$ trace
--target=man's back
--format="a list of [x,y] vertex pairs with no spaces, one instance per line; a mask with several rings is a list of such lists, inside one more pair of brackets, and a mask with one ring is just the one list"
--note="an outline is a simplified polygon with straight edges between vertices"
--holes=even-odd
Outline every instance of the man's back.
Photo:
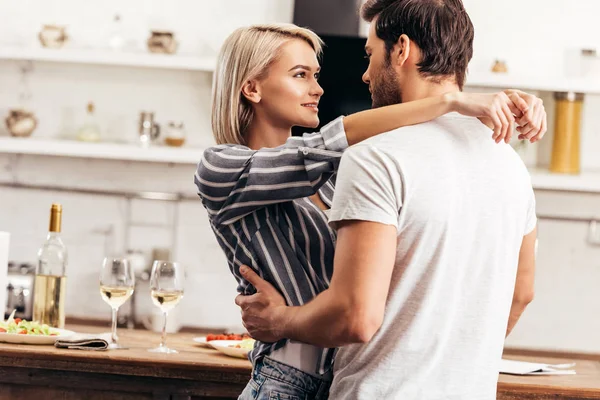
[[[393,223],[398,229],[397,255],[382,327],[368,344],[343,347],[338,353],[331,397],[337,399],[494,399],[497,377],[497,365],[500,360],[514,286],[520,246],[524,235],[535,227],[535,203],[528,173],[518,156],[508,145],[496,145],[490,138],[491,132],[476,119],[451,114],[425,124],[400,129],[368,140],[348,150],[340,169],[340,178],[359,179],[354,185],[375,198],[393,198],[395,203],[386,216],[379,210],[363,210],[357,213],[359,219]],[[336,205],[348,202],[340,192],[335,199]],[[350,201],[356,210],[361,205]],[[355,173],[359,168],[369,173]],[[331,220],[344,219],[334,215]]]

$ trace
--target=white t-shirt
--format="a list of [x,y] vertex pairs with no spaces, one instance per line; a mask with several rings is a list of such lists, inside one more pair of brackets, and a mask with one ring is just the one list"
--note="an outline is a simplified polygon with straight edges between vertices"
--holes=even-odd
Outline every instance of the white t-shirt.
[[382,326],[369,343],[346,346],[340,349],[336,358],[330,399],[472,400],[495,400],[498,372],[514,287],[520,247],[524,236],[532,231],[536,225],[535,200],[528,172],[522,161],[509,145],[493,143],[491,131],[476,119],[450,114],[427,123],[398,129],[370,139],[347,150],[342,158],[330,220],[331,224],[341,220],[367,220],[395,226],[397,230],[397,253]]

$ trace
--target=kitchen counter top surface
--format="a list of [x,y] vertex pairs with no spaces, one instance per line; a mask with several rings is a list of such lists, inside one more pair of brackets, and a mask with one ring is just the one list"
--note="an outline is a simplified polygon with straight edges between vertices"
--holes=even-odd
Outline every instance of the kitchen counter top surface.
[[[126,393],[150,391],[153,399],[161,398],[158,394],[165,392],[171,393],[165,399],[183,398],[190,399],[236,398],[250,378],[251,366],[247,360],[228,357],[214,350],[202,347],[191,340],[199,334],[189,333],[168,334],[166,344],[180,352],[176,354],[163,354],[147,352],[149,348],[156,347],[160,341],[160,334],[148,331],[119,329],[120,343],[130,348],[124,350],[96,351],[68,350],[47,346],[20,345],[0,343],[0,399],[18,399],[18,396],[2,397],[3,389],[16,382],[25,385],[62,385],[56,380],[69,379],[69,387],[73,390],[91,390],[95,388],[106,388],[107,383],[112,388]],[[498,386],[498,399],[600,399],[600,358],[575,359],[568,356],[546,357],[514,354],[514,352],[504,358],[553,364],[576,362],[577,375],[551,376],[522,376],[500,375]],[[106,328],[83,326],[66,326],[79,333],[95,333],[108,332]],[[86,393],[86,398],[96,398]]]

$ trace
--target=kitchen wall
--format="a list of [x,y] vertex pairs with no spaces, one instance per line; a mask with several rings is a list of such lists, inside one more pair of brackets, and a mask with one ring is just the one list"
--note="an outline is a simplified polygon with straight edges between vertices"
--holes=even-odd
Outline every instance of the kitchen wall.
[[[36,137],[71,136],[83,117],[86,101],[95,101],[107,140],[135,141],[137,113],[143,109],[156,111],[159,122],[173,119],[185,121],[191,145],[211,144],[209,125],[210,74],[125,68],[36,63],[28,81],[33,95],[32,104],[40,120]],[[142,48],[149,28],[176,29],[183,53],[214,54],[225,36],[235,27],[256,22],[291,21],[292,0],[155,1],[133,0],[84,3],[72,0],[49,2],[32,0],[25,2],[0,1],[0,42],[33,46],[38,28],[44,23],[68,24],[74,46],[103,46],[114,14],[118,12],[134,48]],[[97,276],[102,258],[109,250],[123,251],[126,200],[116,197],[0,188],[0,229],[12,232],[11,259],[33,261],[46,232],[50,202],[64,203],[64,235],[70,251],[67,313],[71,315],[109,318],[109,311],[98,295]],[[541,220],[536,299],[508,341],[510,345],[600,352],[598,340],[600,301],[595,283],[600,282],[600,248],[587,244],[587,224]],[[513,72],[525,75],[555,75],[564,72],[564,47],[597,44],[600,28],[593,19],[600,11],[600,3],[580,0],[518,1],[464,0],[476,28],[475,56],[470,69],[487,70],[495,57],[504,58]],[[185,192],[194,195],[192,178],[194,166],[45,157],[0,155],[0,182],[52,184],[109,190]],[[205,213],[199,201],[184,201],[179,205],[176,256],[187,268],[188,287],[178,315],[185,325],[239,329],[239,312],[233,303],[235,284],[206,222]],[[600,215],[600,196],[538,193],[538,211],[550,215]],[[582,163],[585,169],[600,169],[600,145],[598,97],[587,97],[585,106]],[[18,102],[20,63],[0,61],[0,116]],[[147,223],[170,224],[172,204],[136,201],[131,204],[135,219]],[[153,247],[168,245],[169,231],[159,228],[134,228],[130,247],[148,252]],[[526,159],[532,164],[548,164],[551,135],[541,145],[531,146]],[[139,287],[140,314],[150,311],[147,288]],[[545,95],[552,123],[552,99]],[[0,135],[6,135],[4,126],[0,126]]]
[[[210,129],[211,73],[46,63],[35,63],[27,79],[32,95],[30,105],[40,120],[35,137],[71,137],[82,122],[87,101],[94,101],[105,141],[136,141],[138,113],[142,110],[155,111],[159,124],[171,120],[182,120],[186,126],[189,146],[213,144]],[[293,2],[286,0],[180,1],[176,2],[139,0],[94,2],[33,0],[19,3],[0,0],[0,45],[38,46],[37,33],[43,23],[67,24],[72,47],[101,48],[107,46],[113,16],[118,13],[121,17],[123,33],[130,51],[145,51],[145,42],[151,29],[174,30],[180,43],[179,53],[214,56],[227,35],[235,28],[252,23],[291,22]],[[69,251],[67,315],[109,319],[109,307],[99,298],[98,275],[102,259],[108,251],[124,252],[126,202],[123,198],[4,188],[0,188],[0,229],[12,233],[10,260],[35,261],[37,249],[44,239],[47,230],[49,205],[53,202],[63,202],[63,232]],[[187,267],[187,291],[178,311],[181,322],[185,325],[241,330],[240,314],[233,302],[236,286],[207,222],[207,218],[199,199],[180,203],[175,257]],[[193,179],[195,166],[28,156],[0,155],[0,181],[92,188],[113,191],[157,191],[195,194]],[[20,69],[27,64],[0,60],[0,115],[6,115],[8,109],[19,103],[19,92],[22,87]],[[169,225],[172,221],[172,204],[147,201],[132,201],[133,220],[147,224]],[[149,258],[151,248],[169,246],[171,236],[168,228],[133,228],[131,248],[143,250]],[[152,308],[146,284],[142,284],[138,291],[139,315],[147,314]],[[8,135],[3,122],[0,127],[0,135]]]
[[[507,346],[567,350],[600,353],[600,344],[597,339],[600,331],[600,321],[595,317],[600,311],[600,298],[597,287],[600,277],[600,247],[589,242],[589,225],[585,223],[556,221],[540,219],[538,225],[539,247],[536,277],[536,297],[507,341]],[[581,0],[508,0],[502,1],[462,0],[475,26],[474,56],[469,71],[487,71],[496,58],[506,60],[510,73],[523,76],[548,77],[570,75],[579,67],[577,49],[584,47],[598,48],[600,44],[600,28],[595,17],[600,11],[600,3]],[[584,195],[536,191],[538,215],[561,216],[600,217],[600,195]],[[586,96],[582,121],[581,163],[584,170],[600,170],[600,96]],[[527,149],[525,157],[529,165],[547,166],[551,158],[554,101],[550,93],[541,93],[549,114],[549,132],[544,141]]]

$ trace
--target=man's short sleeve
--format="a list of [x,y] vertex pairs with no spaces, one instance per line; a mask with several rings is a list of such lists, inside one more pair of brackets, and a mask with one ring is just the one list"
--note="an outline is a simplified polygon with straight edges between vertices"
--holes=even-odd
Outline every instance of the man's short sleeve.
[[528,197],[527,211],[525,231],[524,236],[532,232],[536,226],[537,222],[536,209],[536,203],[535,196],[533,188],[531,188],[530,193]]
[[339,168],[334,198],[329,220],[333,228],[337,227],[336,223],[345,220],[355,220],[370,221],[395,226],[398,230],[398,220],[400,209],[402,205],[402,182],[400,170],[397,161],[379,149],[368,144],[360,144],[350,148],[344,153]]

